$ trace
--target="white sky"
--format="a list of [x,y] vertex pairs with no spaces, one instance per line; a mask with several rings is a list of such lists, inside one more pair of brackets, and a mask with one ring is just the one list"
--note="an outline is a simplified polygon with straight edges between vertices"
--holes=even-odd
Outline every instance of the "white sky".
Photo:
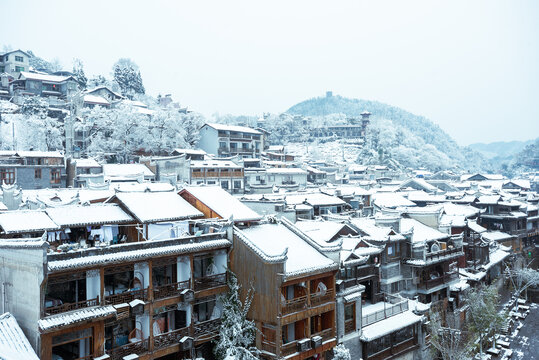
[[208,115],[217,112],[222,113],[258,115],[266,111],[278,113],[305,99],[323,95],[327,89],[346,97],[376,100],[398,106],[417,114],[425,115],[438,124],[461,144],[507,140],[525,140],[539,136],[539,2],[535,0],[445,1],[255,1],[110,1],[17,1],[4,1],[0,6],[3,16],[0,22],[0,43],[25,50],[29,49],[47,59],[58,58],[69,70],[75,57],[83,59],[87,75],[110,73],[113,64],[119,57],[129,57],[139,65],[147,91],[153,95],[169,93],[184,106]]

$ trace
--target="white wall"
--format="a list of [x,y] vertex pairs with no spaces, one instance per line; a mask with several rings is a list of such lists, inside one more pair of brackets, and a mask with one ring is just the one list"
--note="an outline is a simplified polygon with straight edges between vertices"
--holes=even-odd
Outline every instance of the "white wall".
[[218,153],[218,131],[208,126],[204,126],[200,131],[200,138],[198,144],[198,148],[199,148],[205,151],[209,154],[217,155]]
[[100,301],[101,300],[100,287],[100,271],[98,270],[91,270],[86,272],[86,287],[87,299],[91,299],[95,298],[99,296]]
[[190,259],[187,255],[182,257],[178,257],[177,260],[177,276],[178,282],[190,280],[191,276],[191,270]]

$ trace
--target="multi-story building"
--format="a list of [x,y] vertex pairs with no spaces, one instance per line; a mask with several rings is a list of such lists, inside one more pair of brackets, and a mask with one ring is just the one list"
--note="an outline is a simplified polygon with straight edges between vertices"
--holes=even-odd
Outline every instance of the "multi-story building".
[[16,184],[23,189],[61,188],[66,186],[66,178],[67,178],[63,154],[59,152],[31,151],[0,151],[0,180],[7,185]]
[[248,315],[260,330],[256,338],[256,347],[262,351],[261,356],[265,359],[329,359],[328,353],[336,344],[336,319],[335,280],[338,264],[323,254],[315,243],[285,219],[278,222],[258,225],[240,230],[236,228],[234,232],[234,250],[231,256],[231,268],[238,276],[239,281],[246,290],[252,285],[254,289],[254,299]]
[[207,123],[200,128],[200,140],[197,146],[210,154],[213,154],[219,157],[227,157],[237,155],[241,157],[251,158],[260,157],[261,152],[264,148],[264,134],[257,130],[243,126],[236,126],[213,123]]
[[519,209],[524,205],[515,201],[505,200],[499,195],[491,195],[489,196],[480,196],[472,205],[484,210],[479,216],[478,223],[489,230],[497,231],[501,231],[514,237],[513,248],[513,253],[519,253],[523,250],[522,241],[527,238],[527,214]]
[[203,216],[174,192],[147,193],[119,193],[106,204],[50,208],[43,211],[11,211],[0,214],[2,268],[1,273],[6,289],[2,294],[2,302],[8,311],[15,315],[40,359],[93,359],[105,355],[114,360],[130,358],[153,359],[172,354],[177,358],[191,358],[195,356],[211,359],[212,340],[218,333],[222,308],[218,296],[226,290],[226,270],[233,229],[215,221],[197,220]]
[[10,51],[0,55],[0,73],[5,73],[9,74],[15,78],[15,79],[19,77],[20,73],[25,71],[29,71],[29,61],[30,55],[27,53],[19,49],[19,50]]
[[78,89],[78,83],[74,77],[70,76],[62,76],[37,73],[32,73],[24,71],[21,71],[18,77],[11,84],[11,89],[12,93],[17,99],[21,96],[34,96],[53,97],[65,99],[71,95],[74,95]]

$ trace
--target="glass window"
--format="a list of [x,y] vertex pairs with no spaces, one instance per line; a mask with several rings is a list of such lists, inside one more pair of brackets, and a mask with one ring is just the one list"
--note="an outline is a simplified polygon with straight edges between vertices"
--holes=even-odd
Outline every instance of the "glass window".
[[15,61],[22,62],[24,61],[24,58],[21,56],[15,56]]
[[350,304],[345,306],[345,321],[350,320],[352,320],[354,317],[355,308],[355,304]]
[[15,66],[15,70],[16,72],[20,72],[25,70],[24,67],[20,66]]
[[11,185],[15,183],[15,170],[13,169],[0,169],[0,181],[2,181],[2,183],[7,183],[5,184]]
[[40,179],[41,177],[41,169],[35,169],[35,177],[36,179]]

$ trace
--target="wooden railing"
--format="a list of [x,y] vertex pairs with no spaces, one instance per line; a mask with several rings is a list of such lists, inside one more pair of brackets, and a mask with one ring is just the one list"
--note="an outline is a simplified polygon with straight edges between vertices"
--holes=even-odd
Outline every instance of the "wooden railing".
[[261,345],[262,343],[262,350],[268,352],[272,354],[276,354],[276,347],[277,347],[276,343],[271,342],[266,340],[262,340]]
[[307,308],[307,296],[302,296],[300,297],[299,297],[287,300],[282,304],[282,311],[281,309],[282,314],[288,314],[302,310]]
[[148,288],[128,291],[122,293],[106,296],[105,297],[105,302],[111,305],[115,305],[123,303],[128,303],[136,299],[147,301],[148,299],[148,289]]
[[168,347],[172,345],[177,345],[181,339],[185,336],[189,336],[189,327],[179,329],[175,330],[155,336],[154,337],[154,350],[156,350]]
[[57,306],[49,307],[45,309],[46,316],[65,312],[78,309],[99,305],[99,297],[95,298],[72,303],[68,303]]
[[194,336],[195,340],[207,339],[211,339],[213,337],[218,335],[221,322],[221,318],[215,319],[202,322],[194,324]]
[[281,356],[287,356],[293,354],[297,352],[297,341],[291,341],[291,342],[284,344],[281,347]]
[[335,333],[334,328],[329,328],[313,334],[310,336],[320,336],[322,337],[322,341],[324,342],[329,340],[335,338]]
[[427,253],[426,256],[426,261],[432,261],[437,260],[441,258],[444,258],[450,255],[456,254],[463,251],[462,247],[457,247],[455,248],[448,249],[437,251],[438,252]]
[[224,274],[220,274],[203,277],[199,278],[195,278],[195,291],[198,291],[221,286],[226,285],[226,273],[222,273]]
[[232,177],[243,177],[243,172],[241,171],[233,171],[232,173]]
[[433,279],[427,280],[418,284],[418,288],[427,289],[427,290],[446,283],[451,282],[451,281],[456,279],[457,275],[455,274],[446,274],[444,275]]
[[147,352],[149,348],[149,339],[145,339],[137,342],[128,343],[123,345],[106,351],[106,353],[110,356],[111,360],[122,360],[125,356],[133,354],[141,355]]
[[326,289],[325,294],[319,293],[315,293],[311,294],[311,306],[317,306],[321,304],[329,302],[333,300],[333,290],[331,289]]
[[167,284],[153,287],[154,300],[180,295],[181,291],[189,288],[190,280]]
[[355,331],[355,323],[354,319],[347,319],[349,320],[345,320],[345,327],[344,325],[345,330],[345,334],[351,333]]

